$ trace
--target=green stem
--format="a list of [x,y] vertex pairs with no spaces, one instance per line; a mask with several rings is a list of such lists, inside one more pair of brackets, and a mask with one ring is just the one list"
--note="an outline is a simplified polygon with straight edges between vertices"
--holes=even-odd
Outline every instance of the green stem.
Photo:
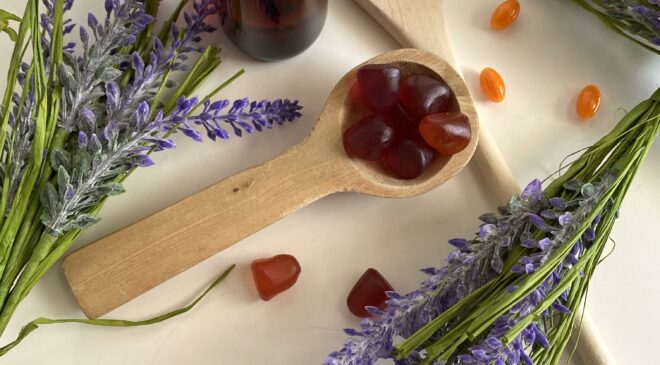
[[[24,180],[26,186],[32,187],[24,197],[21,193],[27,189],[19,188],[17,195],[17,200],[12,207],[11,212],[7,220],[4,224],[2,232],[2,241],[0,241],[0,250],[5,254],[0,262],[0,277],[4,276],[5,267],[6,267],[11,250],[10,249],[15,242],[16,235],[22,225],[31,221],[24,218],[28,208],[29,202],[34,201],[31,197],[34,192],[34,187],[37,186],[37,193],[35,198],[39,201],[38,193],[51,176],[50,164],[46,163],[42,165],[43,159],[43,151],[38,159],[30,167]],[[54,137],[53,143],[52,147],[56,148],[61,147],[68,134],[64,129],[58,129]],[[36,146],[33,148],[43,150],[42,146]],[[5,297],[0,297],[0,303],[4,302]],[[37,178],[41,178],[37,185]],[[43,145],[43,138],[40,144]],[[43,134],[40,137],[45,138]]]
[[[488,292],[494,281],[491,281],[470,294],[461,300],[418,330],[417,332],[395,347],[395,357],[400,360],[409,356],[411,352],[420,346],[457,315],[468,310],[473,306],[479,302],[478,298],[484,293]],[[442,291],[442,288],[437,289]]]
[[[23,57],[23,50],[26,46],[28,35],[31,32],[32,22],[37,21],[32,18],[33,13],[32,9],[33,3],[29,2],[26,8],[21,22],[19,27],[19,31],[15,41],[15,44],[8,70],[5,89],[2,104],[8,108],[2,117],[0,124],[0,141],[4,141],[0,147],[0,156],[5,157],[4,152],[10,153],[5,150],[5,141],[9,125],[9,108],[17,81],[18,72],[20,69],[20,64]],[[4,224],[4,213],[6,196],[3,194],[0,204],[0,225]]]
[[32,196],[28,211],[18,233],[12,245],[10,254],[5,256],[0,266],[5,267],[0,284],[0,303],[4,303],[7,294],[11,286],[14,282],[18,273],[18,267],[22,267],[24,263],[19,260],[33,235],[40,227],[40,218],[37,214],[39,211],[39,200],[37,196]]
[[134,321],[110,319],[51,319],[40,317],[30,322],[22,328],[17,338],[13,341],[0,349],[0,356],[2,356],[16,346],[27,336],[41,325],[68,323],[76,323],[99,326],[118,327],[129,327],[149,325],[159,323],[187,312],[197,305],[208,293],[222,282],[231,272],[236,265],[232,265],[210,284],[209,287],[187,306],[175,310],[149,319],[138,321]]
[[[8,266],[2,279],[3,297],[3,302],[12,285],[16,280],[21,271],[28,261],[43,232],[44,227],[40,224],[40,218],[37,216],[26,241],[17,253],[10,266]],[[7,288],[7,292],[3,292],[5,287]]]
[[31,277],[35,274],[39,265],[43,259],[47,256],[57,239],[57,237],[44,232],[32,253],[30,259],[26,265],[17,282],[10,294],[0,313],[0,335],[3,333],[18,304],[25,297],[24,293],[26,290]]

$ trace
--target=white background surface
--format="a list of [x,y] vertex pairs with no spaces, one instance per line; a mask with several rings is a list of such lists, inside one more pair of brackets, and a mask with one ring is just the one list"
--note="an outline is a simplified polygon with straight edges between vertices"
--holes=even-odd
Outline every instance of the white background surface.
[[[472,167],[450,182],[425,195],[405,200],[389,200],[346,194],[328,197],[286,218],[190,270],[110,314],[111,318],[140,319],[182,306],[231,263],[239,264],[232,276],[190,313],[166,323],[148,327],[123,329],[69,325],[47,326],[38,330],[0,361],[4,364],[320,364],[326,354],[340,347],[344,337],[339,329],[358,324],[344,307],[345,296],[356,279],[368,266],[378,268],[400,292],[411,291],[423,277],[416,269],[441,264],[449,250],[445,240],[457,236],[470,236],[477,226],[476,215],[494,208],[487,198],[488,181],[479,181]],[[488,123],[519,183],[550,174],[565,155],[593,142],[612,127],[625,111],[652,93],[660,84],[660,58],[612,33],[570,1],[524,1],[519,21],[509,30],[497,33],[487,29],[489,15],[497,0],[447,1],[447,17],[459,63],[474,94],[482,122]],[[286,62],[267,64],[250,60],[220,36],[225,62],[212,77],[219,82],[243,66],[248,72],[226,91],[225,98],[299,98],[305,107],[303,120],[265,133],[225,142],[198,144],[177,136],[178,150],[157,155],[156,166],[138,171],[126,182],[127,194],[110,200],[102,213],[104,220],[81,237],[80,244],[88,243],[247,167],[266,160],[302,140],[313,125],[331,88],[344,72],[368,58],[397,47],[396,43],[356,5],[347,0],[332,0],[326,26],[317,43],[305,53]],[[660,249],[657,242],[660,196],[660,147],[656,145],[631,189],[613,236],[619,245],[613,255],[599,267],[590,290],[588,308],[619,364],[650,364],[657,361],[655,328],[660,328],[658,278],[660,274]],[[54,266],[18,310],[1,342],[11,341],[23,324],[40,315],[54,318],[82,316],[66,284],[60,266]],[[292,253],[302,264],[302,275],[294,288],[269,302],[260,302],[249,277],[249,261],[279,253]],[[506,102],[497,105],[486,102],[478,91],[477,73],[488,65],[500,71],[508,85]],[[573,112],[576,93],[587,83],[599,84],[604,97],[598,116],[587,123],[579,121]],[[89,8],[102,15],[102,1],[78,1],[72,17],[82,23]],[[2,7],[20,14],[25,1],[2,2]],[[3,36],[0,40],[0,56],[4,61],[12,48]],[[200,93],[214,88],[214,82],[209,82]]]

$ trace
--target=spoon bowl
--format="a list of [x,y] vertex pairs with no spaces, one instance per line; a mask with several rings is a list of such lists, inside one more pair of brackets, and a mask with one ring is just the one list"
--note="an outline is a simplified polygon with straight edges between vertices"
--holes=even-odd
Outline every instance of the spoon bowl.
[[[332,91],[325,105],[319,121],[309,137],[312,144],[327,144],[333,154],[331,158],[339,160],[342,169],[347,169],[351,171],[348,181],[340,190],[357,192],[375,196],[400,198],[414,196],[432,189],[457,174],[469,161],[477,146],[479,131],[479,122],[475,107],[466,85],[461,76],[442,58],[432,53],[415,49],[400,49],[379,55],[352,69],[340,80]],[[351,125],[371,113],[353,103],[348,96],[355,82],[358,69],[366,64],[390,64],[398,66],[402,71],[403,78],[415,74],[421,74],[445,82],[453,92],[453,101],[470,122],[472,138],[467,147],[459,153],[449,157],[437,156],[420,177],[410,180],[402,180],[388,175],[371,162],[348,158],[343,148],[342,133]]]
[[344,150],[341,133],[352,123],[360,119],[364,112],[351,105],[348,96],[360,65],[347,73],[338,83],[329,96],[316,126],[305,140],[272,160],[239,173],[76,251],[64,259],[64,273],[83,312],[90,318],[96,318],[125,303],[174,276],[296,210],[334,192],[349,191],[385,197],[404,197],[417,195],[433,188],[455,175],[467,164],[477,145],[478,119],[472,100],[461,77],[448,63],[434,54],[414,49],[404,49],[385,53],[366,62],[395,64],[402,69],[404,75],[419,73],[444,80],[452,90],[458,107],[469,118],[472,130],[472,139],[468,146],[458,154],[447,158],[437,158],[424,174],[413,180],[400,180],[389,176],[377,169],[373,164],[349,158]]

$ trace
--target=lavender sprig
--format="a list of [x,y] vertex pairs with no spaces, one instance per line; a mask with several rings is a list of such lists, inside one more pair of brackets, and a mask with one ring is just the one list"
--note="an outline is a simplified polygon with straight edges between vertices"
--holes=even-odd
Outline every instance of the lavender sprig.
[[[544,330],[545,323],[559,316],[571,314],[571,310],[567,307],[570,285],[553,301],[541,308],[541,303],[556,286],[562,283],[562,278],[571,270],[576,270],[575,266],[590,247],[595,238],[595,233],[602,216],[598,215],[591,225],[574,244],[570,251],[552,273],[539,286],[495,321],[489,334],[482,342],[469,348],[469,353],[457,356],[457,363],[466,365],[511,364],[523,363],[529,365],[535,363],[525,350],[534,344],[546,348],[550,345]],[[552,225],[542,224],[543,231],[551,232],[554,238],[545,237],[537,241],[524,240],[521,246],[537,250],[534,254],[522,257],[519,264],[512,267],[512,272],[523,276],[533,273],[554,254],[561,245],[570,242],[584,221],[596,207],[599,201],[615,181],[616,175],[612,173],[604,174],[600,182],[595,186],[577,181],[571,181],[564,185],[568,190],[579,191],[579,195],[573,200],[568,202],[556,197],[548,200],[550,207],[541,213],[546,218],[557,223]],[[534,318],[512,340],[503,341],[520,321],[530,317]],[[535,226],[541,225],[537,218],[533,218]],[[536,317],[533,312],[541,312]],[[512,286],[511,291],[518,289]]]
[[274,123],[281,125],[286,122],[290,122],[300,117],[302,107],[298,105],[298,101],[283,100],[279,99],[272,102],[265,100],[258,102],[244,98],[235,101],[229,110],[224,111],[230,104],[229,100],[221,100],[213,103],[209,101],[203,102],[201,113],[184,118],[178,127],[179,131],[197,141],[202,141],[202,136],[191,124],[204,127],[208,138],[214,140],[218,138],[225,139],[229,138],[229,134],[223,125],[230,127],[236,136],[242,137],[243,131],[250,133],[272,127]]
[[[173,24],[171,30],[172,41],[168,48],[156,37],[147,63],[136,51],[127,59],[133,76],[123,89],[117,81],[103,79],[94,86],[96,100],[101,96],[105,96],[105,103],[80,106],[73,124],[69,125],[72,131],[78,131],[79,148],[71,155],[62,150],[54,151],[51,160],[53,167],[58,173],[57,187],[48,184],[41,197],[44,208],[43,221],[51,234],[58,235],[70,230],[84,228],[96,222],[97,218],[85,212],[104,196],[122,192],[121,185],[114,181],[118,176],[137,166],[147,167],[153,163],[147,152],[175,147],[170,139],[162,139],[159,135],[179,129],[186,135],[196,140],[201,140],[201,134],[192,126],[203,126],[211,139],[228,138],[229,134],[222,125],[230,126],[239,137],[243,130],[250,132],[300,117],[298,101],[281,100],[250,103],[248,99],[237,100],[227,112],[223,110],[230,104],[227,100],[199,105],[197,98],[179,98],[174,109],[165,114],[152,100],[172,71],[187,70],[185,62],[191,53],[203,51],[197,44],[204,33],[211,32],[215,29],[205,21],[215,11],[211,0],[194,1],[194,13],[184,13],[186,27],[182,29]],[[142,28],[152,19],[144,14],[141,5],[129,0],[122,2],[115,0],[106,2],[107,15],[105,29],[112,29],[112,20]],[[96,45],[88,46],[84,28],[80,28],[85,52],[78,63],[84,65],[92,55]],[[96,29],[97,43],[103,36],[104,29],[91,14],[88,23],[92,29]],[[111,64],[107,69],[117,71]],[[193,113],[200,107],[202,112]]]
[[586,9],[595,14],[609,27],[624,36],[640,44],[653,52],[660,53],[660,2],[657,0],[603,0],[599,1],[589,0],[574,0]]
[[97,100],[103,96],[103,84],[115,80],[122,75],[122,71],[116,67],[127,59],[125,55],[115,50],[132,44],[147,25],[153,21],[152,17],[144,13],[143,3],[133,0],[107,0],[105,5],[107,11],[105,20],[102,25],[92,13],[88,14],[88,24],[95,41],[90,43],[90,32],[84,27],[79,27],[79,36],[83,50],[83,56],[76,57],[69,53],[64,52],[64,61],[60,66],[60,76],[64,87],[59,126],[69,132],[76,130],[84,116],[80,115],[80,111],[84,108],[94,109],[98,107]]
[[63,150],[54,150],[50,161],[57,172],[57,190],[53,184],[48,183],[42,193],[42,205],[44,209],[43,222],[53,235],[60,235],[68,230],[85,228],[97,222],[99,218],[83,212],[105,196],[118,194],[124,191],[121,184],[113,181],[118,175],[129,170],[134,166],[151,166],[151,159],[144,153],[155,146],[162,148],[171,148],[175,145],[169,140],[159,138],[151,135],[159,130],[164,122],[162,113],[158,113],[153,121],[149,121],[150,107],[143,102],[134,113],[132,119],[127,123],[110,122],[105,128],[101,137],[94,133],[90,135],[82,131],[78,134],[78,147],[73,156]]
[[[492,278],[502,272],[503,265],[502,258],[515,247],[529,248],[533,253],[521,257],[518,264],[512,267],[512,273],[525,275],[534,273],[557,249],[571,240],[575,233],[613,183],[615,175],[607,174],[597,186],[571,182],[567,186],[581,193],[569,202],[559,198],[546,199],[543,195],[540,181],[534,180],[526,187],[520,197],[513,197],[502,217],[487,213],[479,218],[485,223],[480,226],[479,235],[473,240],[453,239],[448,242],[458,249],[448,256],[446,267],[439,269],[423,269],[430,276],[424,281],[419,289],[405,295],[388,293],[387,309],[383,311],[373,308],[367,308],[378,319],[368,318],[360,323],[361,330],[346,329],[347,334],[355,336],[347,341],[342,349],[329,355],[325,363],[329,365],[352,364],[371,365],[379,358],[394,357],[393,338],[397,336],[408,337],[456,303],[485,284]],[[486,342],[472,347],[473,352],[454,359],[459,363],[470,364],[489,364],[500,359],[516,359],[516,364],[527,355],[521,353],[524,338],[517,338],[512,344],[502,345],[498,338],[516,324],[516,318],[525,317],[556,284],[565,270],[570,269],[579,259],[584,249],[580,240],[557,269],[555,273],[523,300],[511,309],[510,315],[504,315],[496,322]],[[422,358],[419,352],[399,348],[398,356],[405,354],[401,361],[405,363]],[[586,231],[583,238],[585,242],[593,241],[593,233],[597,222]],[[441,338],[451,327],[443,327],[433,334],[433,338]],[[544,232],[550,237],[533,240],[533,232]],[[552,217],[553,225],[540,217]],[[538,329],[530,325],[525,334]],[[554,307],[563,309],[563,303],[557,302]],[[493,337],[501,344],[495,347]],[[542,332],[537,337],[542,340]]]
[[633,0],[605,0],[602,4],[606,10],[606,13],[614,19],[624,23],[628,32],[632,34],[649,40],[656,45],[660,45],[660,3],[656,0],[645,1]]
[[[6,142],[7,146],[6,150],[12,152],[8,167],[3,163],[3,169],[8,169],[9,184],[6,209],[2,214],[7,215],[11,209],[18,187],[25,172],[32,150],[32,140],[35,128],[34,121],[35,106],[34,79],[27,81],[30,65],[22,61],[17,77],[18,84],[23,88],[26,93],[25,98],[15,92],[12,97],[13,108],[9,116],[9,126],[12,130],[11,136]],[[46,8],[46,13],[41,14],[40,23],[43,30],[41,38],[45,69],[48,70],[52,38],[54,10],[54,0],[42,0]],[[69,34],[75,26],[70,18],[63,21],[63,34]],[[72,7],[73,0],[64,0],[63,9],[67,13]],[[74,44],[70,43],[63,46],[63,52],[72,52]]]
[[[8,175],[9,182],[8,197],[6,210],[2,214],[7,215],[10,210],[16,194],[18,187],[25,172],[32,150],[32,140],[35,128],[34,121],[34,108],[36,100],[34,91],[29,91],[23,102],[21,102],[21,96],[15,93],[13,96],[14,109],[9,119],[9,124],[13,130],[11,141],[7,142],[11,144],[10,152],[11,151]],[[24,69],[26,65],[23,63],[22,68]]]
[[329,355],[324,364],[329,365],[359,364],[364,365],[372,364],[379,358],[392,357],[393,339],[397,336],[408,337],[441,313],[487,282],[502,270],[502,256],[521,231],[528,225],[528,212],[540,211],[540,198],[537,192],[538,181],[533,181],[525,190],[521,197],[514,197],[509,204],[507,214],[499,220],[492,214],[485,214],[480,217],[484,223],[480,228],[478,236],[471,241],[459,238],[448,241],[456,249],[447,257],[447,266],[440,269],[430,268],[421,270],[430,276],[421,285],[419,289],[405,295],[388,293],[387,309],[381,313],[379,319],[367,318],[360,322],[361,331],[347,330],[348,334],[358,336],[347,341],[342,349]]
[[[181,97],[172,112],[165,116],[161,110],[150,120],[151,110],[146,102],[140,103],[129,120],[115,119],[105,122],[101,135],[97,134],[97,117],[90,109],[82,109],[81,114],[85,120],[86,129],[78,133],[78,148],[73,155],[61,149],[53,151],[51,158],[52,167],[57,171],[57,188],[48,182],[41,198],[44,209],[43,222],[51,234],[58,236],[69,230],[85,228],[97,222],[98,218],[85,212],[105,196],[123,193],[122,185],[115,180],[118,176],[136,167],[146,167],[154,164],[148,152],[174,148],[175,144],[172,140],[158,136],[163,132],[170,132],[180,127],[184,134],[196,140],[200,140],[201,134],[190,127],[190,121],[195,122],[204,118],[199,115],[189,116],[198,104],[196,98],[186,99]],[[279,103],[277,108],[263,108],[262,115],[255,108],[250,115],[259,119],[288,120],[300,116],[297,102]],[[119,115],[119,109],[128,103],[120,102],[132,96],[121,93],[118,84],[111,82],[106,85],[106,111],[103,116]],[[230,120],[238,115],[239,108],[226,114],[220,114],[220,108],[213,113],[217,121]],[[215,103],[205,102],[202,114],[212,110],[212,104],[228,105],[228,100]],[[271,105],[276,103],[265,103]]]
[[164,82],[168,86],[173,86],[174,82],[169,79],[169,74],[173,71],[188,71],[189,67],[185,62],[193,52],[202,52],[203,48],[197,45],[203,34],[212,32],[216,29],[206,22],[207,18],[215,13],[215,4],[210,0],[193,1],[194,13],[184,12],[186,27],[181,29],[174,23],[170,30],[172,41],[168,48],[156,36],[153,40],[153,46],[147,61],[137,52],[133,52],[128,60],[133,70],[133,78],[122,94],[127,96],[118,102],[123,103],[120,108],[116,108],[116,114],[108,115],[107,119],[117,119],[128,118],[137,105],[145,101],[153,100],[161,86]]
[[[53,33],[55,10],[55,0],[41,0],[47,11],[40,16],[40,22],[43,32],[41,36],[41,42],[44,55],[45,70],[49,70],[50,56]],[[76,26],[70,18],[68,18],[63,20],[63,35],[70,34]],[[63,45],[63,52],[72,53],[75,47],[75,43],[71,42]],[[63,10],[65,13],[71,10],[73,4],[73,0],[64,0],[63,6]]]

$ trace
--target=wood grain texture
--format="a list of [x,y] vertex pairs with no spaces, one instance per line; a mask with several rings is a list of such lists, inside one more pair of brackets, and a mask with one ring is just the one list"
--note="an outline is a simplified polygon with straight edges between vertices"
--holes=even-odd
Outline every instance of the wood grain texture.
[[[430,51],[439,55],[452,64],[456,70],[460,70],[455,60],[452,44],[446,28],[443,4],[443,0],[354,0],[374,18],[404,47],[413,47]],[[520,191],[509,167],[496,144],[486,124],[482,123],[480,127],[479,143],[474,156],[474,160],[492,193],[500,203],[505,203],[514,194]],[[590,365],[614,365],[615,361],[589,315],[585,313],[581,322],[581,327],[577,350],[584,363]],[[578,340],[577,336],[578,330],[575,323],[572,339],[572,343]]]
[[[334,192],[349,191],[384,197],[408,197],[428,191],[457,174],[468,163],[476,148],[479,139],[474,137],[466,149],[450,158],[438,159],[417,179],[404,181],[387,176],[375,168],[373,164],[347,158],[342,143],[342,131],[352,123],[360,119],[362,111],[354,107],[346,97],[356,78],[358,65],[341,79],[331,93],[316,126],[304,142],[267,163],[247,170],[227,179],[81,249],[66,257],[63,264],[65,276],[83,312],[90,318],[96,318],[125,303],[159,284],[305,205]],[[366,62],[398,64],[404,74],[421,73],[444,80],[453,90],[460,108],[469,117],[472,130],[478,135],[479,125],[475,107],[461,76],[449,63],[433,53],[412,49],[403,49],[385,53]]]

